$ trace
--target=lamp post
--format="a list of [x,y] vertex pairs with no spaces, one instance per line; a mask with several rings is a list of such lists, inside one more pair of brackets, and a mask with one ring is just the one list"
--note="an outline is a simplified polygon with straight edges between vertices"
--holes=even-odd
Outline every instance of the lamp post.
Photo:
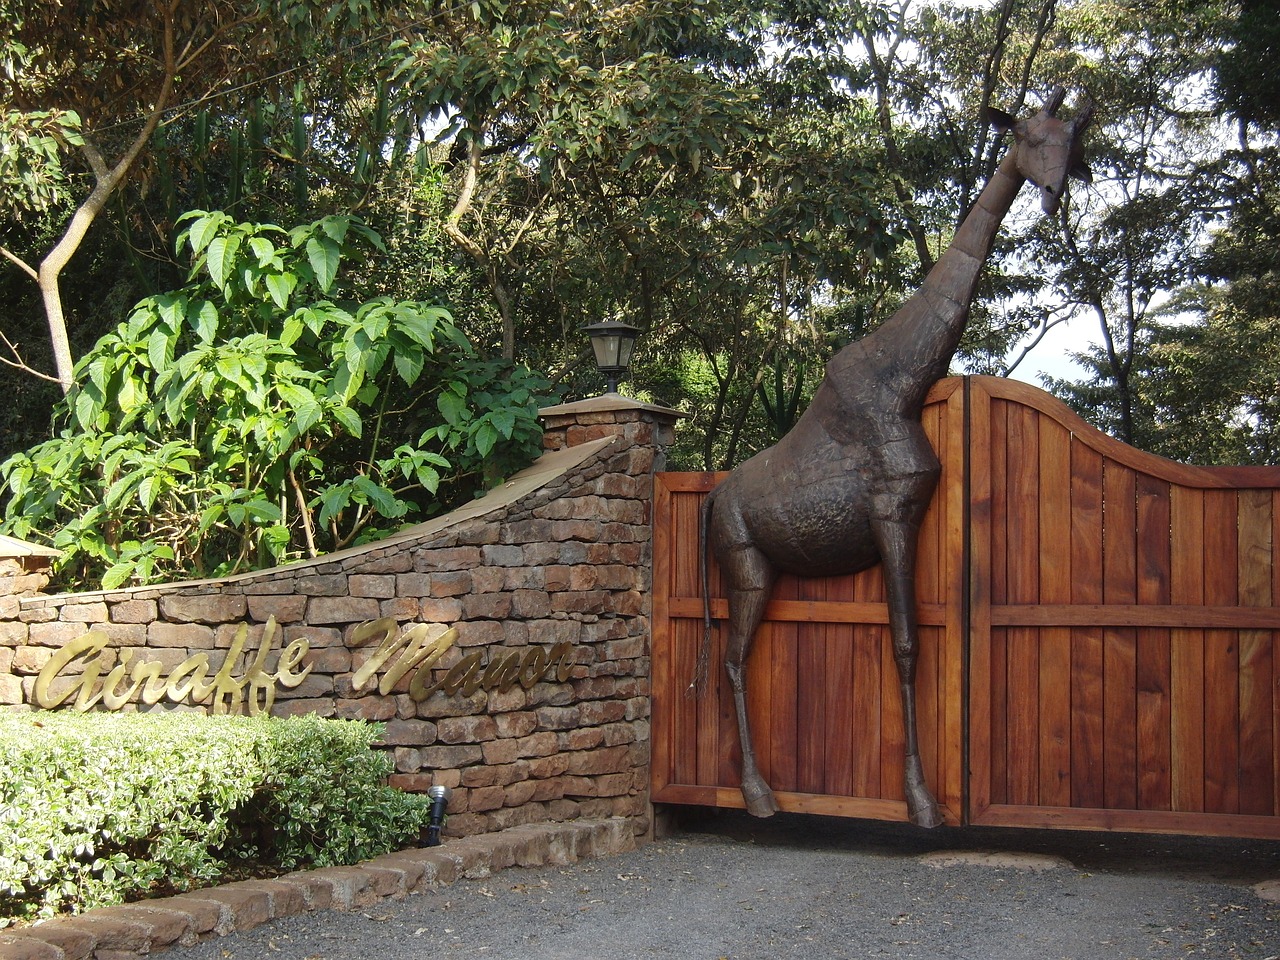
[[629,368],[635,339],[639,331],[637,327],[615,320],[605,320],[579,328],[589,335],[598,369],[607,380],[607,393],[617,393],[619,381],[625,376]]

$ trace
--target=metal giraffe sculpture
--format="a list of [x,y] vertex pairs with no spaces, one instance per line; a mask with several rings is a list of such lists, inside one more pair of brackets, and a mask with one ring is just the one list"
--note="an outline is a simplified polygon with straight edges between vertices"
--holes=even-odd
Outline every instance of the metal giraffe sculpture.
[[[997,130],[1014,132],[1012,146],[919,290],[880,328],[836,353],[809,408],[786,437],[736,468],[706,499],[702,517],[704,598],[707,592],[706,549],[714,549],[727,588],[729,633],[725,661],[735,700],[742,753],[742,791],[749,813],[766,818],[779,809],[773,793],[757,768],[745,701],[744,666],[778,573],[818,576],[852,573],[883,563],[896,665],[899,677],[905,730],[905,794],[911,822],[931,828],[943,822],[936,802],[926,783],[918,749],[914,686],[918,641],[914,579],[918,528],[936,487],[941,467],[919,421],[927,391],[946,373],[965,326],[978,278],[1001,222],[1025,180],[1038,185],[1045,214],[1057,212],[1069,175],[1089,180],[1080,144],[1094,108],[1087,102],[1069,122],[1056,117],[1066,93],[1058,87],[1038,114],[1021,122],[1000,111],[989,111],[988,120]],[[698,678],[705,678],[710,647],[711,619],[708,599]]]

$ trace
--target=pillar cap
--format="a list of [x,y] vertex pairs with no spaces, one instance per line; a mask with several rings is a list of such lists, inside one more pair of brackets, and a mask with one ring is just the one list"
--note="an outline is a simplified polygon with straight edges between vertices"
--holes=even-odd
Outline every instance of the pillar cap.
[[638,411],[672,419],[679,419],[689,417],[686,413],[660,405],[646,403],[614,393],[607,393],[598,397],[542,408],[538,411],[540,417],[574,416],[583,414],[628,411]]

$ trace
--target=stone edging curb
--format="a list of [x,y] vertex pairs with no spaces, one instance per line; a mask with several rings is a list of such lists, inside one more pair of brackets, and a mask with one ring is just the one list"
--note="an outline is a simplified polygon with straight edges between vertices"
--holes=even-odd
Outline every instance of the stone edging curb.
[[569,864],[583,858],[613,855],[636,848],[633,820],[613,818],[521,825],[499,832],[446,840],[442,845],[389,853],[358,865],[301,871],[271,879],[242,881],[159,899],[97,909],[15,930],[0,930],[0,960],[134,960],[174,946],[183,946],[253,928],[269,920],[319,910],[347,910],[363,908],[383,899],[400,899],[409,894],[437,889],[460,878],[479,879],[503,868]]

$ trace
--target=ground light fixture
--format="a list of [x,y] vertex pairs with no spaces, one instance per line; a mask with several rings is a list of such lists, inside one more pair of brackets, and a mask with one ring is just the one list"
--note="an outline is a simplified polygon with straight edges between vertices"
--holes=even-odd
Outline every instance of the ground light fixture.
[[599,370],[606,380],[608,393],[617,393],[619,381],[628,373],[635,340],[639,332],[637,327],[615,320],[604,320],[579,328],[590,337],[595,358]]
[[450,788],[443,785],[433,785],[427,792],[431,804],[426,846],[439,846],[441,842],[441,832],[445,817],[446,810],[451,794]]

